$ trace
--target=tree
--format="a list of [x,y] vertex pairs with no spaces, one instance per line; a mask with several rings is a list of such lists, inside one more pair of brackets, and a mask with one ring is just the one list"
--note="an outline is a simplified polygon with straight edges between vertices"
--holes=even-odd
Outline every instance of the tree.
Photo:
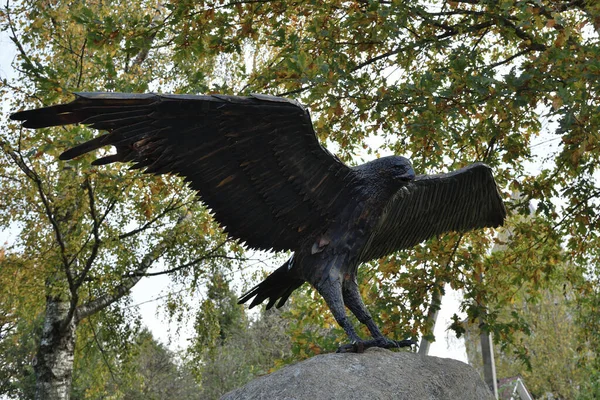
[[135,311],[120,302],[110,306],[84,320],[78,325],[77,330],[73,368],[73,378],[70,393],[72,399],[90,399],[111,397],[119,399],[124,397],[123,393],[129,390],[134,391],[139,388],[143,378],[138,372],[145,367],[137,361],[138,353],[148,349],[143,349],[144,339],[148,338],[148,333],[140,326],[140,318]]
[[[516,339],[527,353],[527,363],[523,363],[519,354],[497,349],[495,357],[498,379],[521,375],[524,379],[527,387],[535,398],[545,398],[550,394],[558,399],[576,399],[580,393],[581,388],[590,382],[590,376],[582,366],[580,354],[591,352],[592,348],[585,342],[578,340],[583,332],[583,328],[576,320],[577,309],[572,302],[573,293],[567,285],[546,290],[536,303],[523,301],[522,294],[517,296],[512,307],[501,312],[497,319],[507,321],[515,318],[511,313],[517,314],[528,327],[528,334],[523,333],[516,335]],[[481,355],[479,345],[478,327],[470,325],[466,341],[470,365],[481,366]]]
[[115,388],[115,395],[120,394],[123,399],[154,399],[158,400],[171,398],[176,399],[200,399],[199,392],[200,388],[195,382],[190,370],[183,365],[179,365],[175,359],[175,355],[163,345],[156,342],[148,330],[143,330],[138,336],[130,358],[125,363],[127,368],[133,371],[129,377],[129,382],[121,388]]
[[[70,388],[76,328],[81,321],[119,300],[144,276],[152,264],[160,257],[175,271],[185,268],[188,274],[198,276],[202,273],[198,266],[217,262],[224,253],[222,246],[224,238],[218,243],[204,232],[211,223],[206,217],[190,221],[186,214],[195,211],[201,216],[204,211],[192,202],[191,195],[181,195],[181,186],[160,184],[133,185],[124,188],[104,186],[102,177],[80,174],[73,169],[58,177],[42,166],[26,162],[21,152],[5,147],[6,151],[24,174],[23,179],[11,188],[34,207],[23,209],[16,203],[10,204],[8,219],[12,222],[16,218],[28,228],[21,232],[21,240],[15,247],[31,245],[21,261],[30,273],[42,275],[44,284],[39,293],[45,295],[45,308],[44,321],[34,367],[37,385],[36,398],[67,398]],[[155,196],[153,204],[135,208],[128,204],[127,196],[137,197],[142,192],[149,196],[152,190],[163,196],[161,205]],[[8,295],[16,295],[25,288],[11,285]],[[10,279],[11,264],[2,269],[6,279]],[[54,187],[49,188],[46,182],[56,179]],[[187,213],[177,217],[177,211]]]
[[245,384],[254,378],[269,372],[289,361],[291,357],[291,345],[287,330],[287,323],[279,310],[263,311],[250,320],[245,313],[242,306],[237,304],[237,297],[231,288],[229,282],[223,275],[215,273],[207,288],[207,295],[198,312],[195,323],[196,335],[188,350],[188,363],[201,386],[200,399],[218,399],[225,393]]
[[[148,330],[135,324],[129,325],[122,322],[132,322],[130,318],[125,321],[119,321],[122,314],[111,309],[107,315],[97,315],[85,321],[78,330],[78,351],[76,355],[72,391],[72,399],[155,399],[159,400],[171,398],[182,399],[199,399],[199,387],[190,371],[172,351],[156,341]],[[119,323],[117,333],[115,327],[109,323]]]
[[[32,362],[35,358],[36,342],[41,330],[42,322],[36,311],[41,302],[40,283],[40,278],[28,271],[18,257],[5,252],[3,248],[0,252],[0,304],[0,355],[0,394],[16,398],[32,398],[35,391],[35,376],[33,372]],[[14,286],[25,288],[23,292],[13,293]]]
[[579,292],[574,294],[572,301],[574,305],[574,319],[580,329],[577,341],[578,365],[586,378],[582,383],[577,398],[584,400],[598,398],[600,394],[600,359],[598,355],[600,351],[600,272],[597,261],[597,250],[592,250],[593,257],[591,265],[580,266],[585,272],[575,286]]
[[[163,262],[165,271],[194,282],[202,275],[204,266],[224,261],[230,247],[222,232],[218,231],[207,212],[180,181],[171,177],[152,179],[131,175],[118,168],[109,170],[89,168],[89,160],[57,164],[57,155],[65,144],[78,137],[89,137],[93,132],[77,127],[66,132],[70,139],[59,138],[53,131],[27,132],[12,124],[4,123],[1,141],[3,152],[0,177],[3,193],[1,227],[18,230],[18,240],[5,250],[0,279],[7,290],[3,295],[23,301],[12,312],[24,312],[19,307],[28,307],[32,315],[43,314],[43,322],[33,365],[36,381],[36,398],[68,398],[70,393],[77,328],[85,319],[120,301],[157,261]],[[97,65],[99,57],[110,63],[117,59],[110,57],[118,43],[102,47],[101,51],[89,50],[89,57],[83,57],[88,45],[94,49],[93,40],[80,25],[91,10],[83,6],[76,11],[64,3],[55,8],[36,3],[7,8],[1,18],[18,50],[24,86],[17,87],[7,82],[2,83],[4,100],[20,106],[36,101],[53,102],[61,98],[62,87],[81,90],[96,85],[95,80],[108,65]],[[148,81],[136,72],[146,59],[154,21],[143,19],[145,13],[129,14],[131,20],[142,18],[147,39],[135,50],[122,50],[122,60],[128,62],[118,71],[123,74],[120,89],[126,90],[134,85],[143,90]],[[107,5],[97,7],[95,16],[109,16],[114,10]],[[23,96],[27,84],[35,85],[35,90]],[[36,287],[27,287],[28,280],[34,282]],[[22,281],[14,278],[24,275]]]
[[[429,334],[426,319],[432,292],[441,292],[446,283],[465,292],[464,307],[471,319],[484,318],[484,326],[504,343],[515,343],[515,333],[526,329],[519,318],[501,321],[495,311],[514,302],[512,286],[526,286],[525,302],[539,299],[547,287],[568,279],[578,297],[596,291],[597,251],[600,247],[597,172],[600,151],[598,146],[600,70],[600,5],[591,0],[470,0],[422,2],[339,0],[325,2],[249,1],[162,2],[150,11],[146,3],[76,4],[43,0],[14,5],[2,12],[2,27],[12,35],[19,54],[15,64],[21,72],[18,82],[3,82],[3,99],[12,98],[11,110],[66,100],[69,90],[97,90],[246,93],[255,92],[293,96],[309,106],[320,139],[334,146],[344,161],[391,152],[410,156],[418,173],[451,170],[474,161],[484,161],[493,168],[502,192],[521,191],[524,200],[509,205],[517,213],[525,213],[530,200],[536,203],[539,214],[532,223],[510,222],[515,244],[502,253],[486,256],[495,239],[488,232],[448,235],[380,261],[362,271],[364,297],[390,336]],[[196,212],[197,218],[176,223],[190,193],[169,204],[181,182],[173,178],[142,179],[115,169],[91,169],[87,158],[67,164],[55,161],[58,151],[93,134],[84,128],[29,132],[7,123],[3,127],[4,162],[0,174],[2,189],[2,227],[19,220],[23,228],[20,247],[10,248],[44,276],[44,293],[66,305],[72,300],[72,282],[87,290],[76,299],[79,306],[103,289],[113,290],[131,270],[125,269],[165,243],[168,265],[185,265],[220,243],[196,234],[210,230],[206,212]],[[95,252],[94,220],[113,208],[129,212],[128,218],[105,217],[110,228],[99,228],[100,238],[119,237],[133,220],[140,228],[152,221],[145,232],[150,243],[141,250],[129,235],[120,241],[100,241],[113,251],[90,281],[85,263]],[[558,144],[535,173],[528,168],[543,139]],[[303,306],[301,324],[328,330],[328,316],[314,316]],[[571,271],[556,270],[565,256],[573,262]],[[201,244],[193,255],[187,245],[197,240]],[[302,349],[308,356],[322,349],[306,347]],[[60,309],[74,315],[74,304]],[[372,139],[382,144],[377,148],[368,146]],[[187,246],[175,244],[181,234]],[[76,254],[79,264],[68,262]],[[194,232],[182,229],[192,223]],[[136,196],[140,202],[124,202]],[[160,214],[171,206],[172,214]]]

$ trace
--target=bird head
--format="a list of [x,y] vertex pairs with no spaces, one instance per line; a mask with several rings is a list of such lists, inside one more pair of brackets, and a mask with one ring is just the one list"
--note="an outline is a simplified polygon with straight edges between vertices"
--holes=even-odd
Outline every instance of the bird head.
[[389,159],[389,166],[392,177],[395,182],[399,183],[406,184],[414,179],[416,175],[413,169],[411,162],[407,158],[400,156],[390,156]]
[[407,158],[399,156],[389,156],[379,158],[352,168],[368,179],[373,179],[379,182],[379,188],[385,187],[393,191],[397,190],[399,186],[403,186],[407,184],[415,178],[415,173],[410,162]]

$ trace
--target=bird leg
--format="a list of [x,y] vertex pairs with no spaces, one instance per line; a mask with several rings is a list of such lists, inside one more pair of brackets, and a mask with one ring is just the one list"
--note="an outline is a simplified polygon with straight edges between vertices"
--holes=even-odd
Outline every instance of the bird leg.
[[399,341],[392,340],[385,337],[373,320],[371,315],[365,306],[360,295],[356,281],[352,280],[344,282],[342,293],[344,303],[357,318],[362,323],[366,325],[372,335],[373,339],[367,341],[363,341],[360,345],[353,343],[339,347],[338,352],[361,352],[370,347],[395,348],[410,346],[417,343],[410,339]]
[[315,286],[317,290],[325,300],[338,324],[342,327],[350,339],[352,345],[365,343],[357,334],[351,322],[346,315],[342,293],[342,286],[340,281],[329,278],[321,282],[323,283]]

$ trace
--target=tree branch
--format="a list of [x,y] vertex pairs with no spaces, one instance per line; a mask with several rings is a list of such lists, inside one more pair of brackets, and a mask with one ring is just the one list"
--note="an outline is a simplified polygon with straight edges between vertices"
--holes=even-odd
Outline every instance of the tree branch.
[[60,255],[63,263],[63,267],[71,290],[73,293],[74,285],[74,281],[70,269],[70,263],[66,255],[66,248],[58,222],[54,216],[49,199],[44,191],[42,181],[38,174],[31,168],[27,165],[20,152],[14,151],[7,142],[0,141],[0,145],[2,145],[3,149],[21,170],[35,185],[43,205],[45,213],[51,224],[60,250]]
[[96,331],[93,325],[92,321],[89,321],[91,332],[92,330],[94,340],[98,349],[99,349],[102,356],[103,361],[105,365],[109,371],[111,378],[111,379],[115,385],[119,382],[118,381],[115,377],[115,375],[111,366],[105,353],[105,351],[102,345],[98,339]]
[[40,72],[40,68],[30,59],[22,45],[18,39],[11,16],[10,11],[10,2],[11,1],[7,0],[5,8],[6,10],[6,15],[8,24],[11,34],[9,37],[16,46],[23,59],[27,65],[38,79],[46,79]]
[[61,325],[59,329],[63,330],[69,325],[76,311],[78,300],[78,295],[77,290],[79,286],[75,281],[71,269],[73,260],[69,261],[66,252],[66,248],[62,233],[57,220],[54,215],[50,202],[44,190],[42,180],[34,170],[28,166],[20,152],[15,151],[5,142],[0,142],[4,150],[13,160],[18,167],[35,185],[43,205],[45,213],[52,226],[59,249],[59,253],[71,296],[69,300],[69,310],[65,319],[62,320]]
[[497,16],[503,24],[513,30],[516,36],[525,41],[531,42],[527,47],[529,50],[543,51],[547,49],[547,46],[541,43],[536,43],[534,37],[517,26],[511,21],[507,18],[502,16]]
[[[98,226],[101,226],[108,215],[114,208],[117,204],[117,200],[114,198],[110,200],[110,201],[104,212],[100,218],[98,220]],[[72,262],[79,257],[79,256],[83,251],[84,250],[91,239],[93,235],[93,231],[92,234],[87,236],[88,237],[77,253],[72,257],[71,262]],[[102,243],[102,240],[99,240],[100,244]],[[85,281],[88,278],[84,278]]]
[[94,239],[91,252],[86,261],[86,263],[75,283],[75,290],[79,288],[86,278],[88,273],[92,267],[95,260],[96,259],[101,242],[99,235],[99,231],[100,223],[97,217],[95,206],[95,201],[93,189],[90,182],[89,176],[86,176],[84,183],[84,187],[88,194],[89,206],[89,210],[92,221],[92,231]]
[[506,64],[519,57],[528,53],[532,51],[534,51],[534,49],[530,48],[526,48],[509,57],[501,61],[492,64],[485,67],[485,70],[490,70],[502,65]]
[[146,223],[140,227],[119,235],[118,239],[123,239],[137,234],[149,228],[157,221],[166,215],[171,212],[179,209],[185,205],[185,203],[177,203],[173,197],[170,202],[164,210],[151,220]]
[[[138,283],[142,276],[172,243],[172,235],[166,235],[165,238],[152,249],[143,257],[138,266],[131,276],[125,278],[124,281],[113,289],[112,293],[107,293],[97,298],[77,307],[75,315],[76,322],[80,321],[84,318],[101,310],[128,294],[132,287]],[[189,217],[186,212],[178,220],[172,229],[174,230]]]
[[81,49],[81,53],[79,59],[79,69],[76,87],[79,89],[82,81],[83,73],[83,69],[85,50],[87,42],[87,37],[86,37],[83,44]]
[[146,277],[163,275],[179,271],[200,263],[208,259],[214,259],[216,258],[237,260],[239,258],[223,255],[219,255],[213,254],[231,240],[227,239],[213,248],[208,253],[189,262],[170,269],[157,272],[150,273],[146,273],[134,272],[130,274],[123,275],[123,277],[133,277],[135,276]]
[[[352,73],[357,71],[380,60],[399,54],[409,49],[421,46],[430,43],[448,38],[457,35],[477,31],[488,28],[494,25],[494,24],[491,20],[471,26],[467,29],[461,30],[452,30],[430,38],[421,39],[407,45],[402,46],[376,56],[356,65],[347,72]],[[277,96],[289,96],[303,92],[316,86],[318,84],[314,82],[310,84],[294,90],[277,94]]]
[[155,15],[150,23],[149,28],[152,32],[150,34],[147,38],[143,48],[140,49],[133,62],[131,66],[140,66],[145,61],[148,56],[149,52],[152,47],[152,44],[157,35],[159,30],[158,28],[161,24],[158,23],[161,22],[160,17],[162,8],[162,4],[159,3],[158,7],[156,8]]
[[99,224],[102,224],[107,217],[109,213],[113,210],[117,203],[117,202],[116,198],[112,198],[110,201],[101,217],[99,219]]

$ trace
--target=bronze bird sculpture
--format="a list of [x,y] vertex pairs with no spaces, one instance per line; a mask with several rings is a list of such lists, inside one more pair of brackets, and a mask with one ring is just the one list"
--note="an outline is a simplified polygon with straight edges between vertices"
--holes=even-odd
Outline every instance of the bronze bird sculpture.
[[[375,323],[362,301],[356,279],[357,270],[360,264],[415,245],[433,236],[452,231],[464,231],[502,225],[506,211],[489,167],[479,162],[450,173],[434,175],[416,175],[408,159],[397,156],[380,158],[355,167],[348,167],[321,146],[313,128],[309,112],[296,101],[264,95],[244,97],[220,95],[177,95],[98,93],[78,93],[71,103],[14,113],[10,118],[22,121],[25,128],[39,128],[79,123],[108,132],[65,151],[59,158],[67,160],[106,146],[115,146],[116,153],[96,160],[92,164],[101,165],[116,162],[133,162],[133,168],[144,168],[146,173],[160,174],[169,173],[182,176],[212,211],[229,236],[244,242],[248,248],[277,251],[293,251],[293,255],[263,281],[241,297],[239,303],[251,301],[250,308],[268,299],[267,308],[282,306],[294,290],[307,281],[322,295],[336,320],[348,335],[351,344],[339,347],[343,351],[359,351],[372,346],[389,348],[410,345],[412,340],[397,341],[386,338]],[[366,341],[360,338],[347,317],[345,306],[369,329],[373,339]]]

